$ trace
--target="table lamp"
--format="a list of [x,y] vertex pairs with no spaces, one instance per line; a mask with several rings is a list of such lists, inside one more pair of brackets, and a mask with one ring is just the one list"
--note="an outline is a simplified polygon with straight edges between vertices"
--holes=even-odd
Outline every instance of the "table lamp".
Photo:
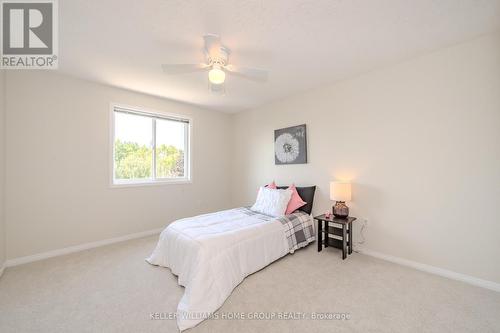
[[330,184],[330,199],[336,202],[332,209],[334,216],[338,218],[347,218],[349,215],[349,209],[345,202],[347,201],[351,201],[351,183],[347,182],[332,181]]

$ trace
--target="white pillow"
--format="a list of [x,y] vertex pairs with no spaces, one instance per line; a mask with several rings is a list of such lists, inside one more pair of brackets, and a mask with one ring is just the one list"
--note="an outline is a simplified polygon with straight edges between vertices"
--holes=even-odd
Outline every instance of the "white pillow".
[[251,210],[264,214],[276,217],[284,215],[289,201],[290,201],[292,195],[292,191],[288,189],[272,189],[265,187],[260,187],[257,198],[255,204],[251,208]]

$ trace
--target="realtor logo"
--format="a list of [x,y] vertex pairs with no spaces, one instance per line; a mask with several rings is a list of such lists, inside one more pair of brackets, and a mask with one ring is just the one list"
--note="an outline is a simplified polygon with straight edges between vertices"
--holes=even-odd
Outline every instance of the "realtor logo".
[[0,0],[2,24],[1,25],[1,57],[0,68],[7,69],[56,69],[58,64],[57,49],[57,4],[56,0],[41,0],[37,1],[25,0]]

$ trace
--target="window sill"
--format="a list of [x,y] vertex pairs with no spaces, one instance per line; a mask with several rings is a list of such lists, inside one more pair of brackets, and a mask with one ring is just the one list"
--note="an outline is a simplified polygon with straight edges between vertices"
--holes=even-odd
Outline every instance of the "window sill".
[[166,185],[187,184],[191,184],[193,180],[189,179],[183,178],[181,179],[172,179],[144,181],[118,182],[114,182],[110,184],[111,189],[112,188],[119,188],[136,187],[159,186]]

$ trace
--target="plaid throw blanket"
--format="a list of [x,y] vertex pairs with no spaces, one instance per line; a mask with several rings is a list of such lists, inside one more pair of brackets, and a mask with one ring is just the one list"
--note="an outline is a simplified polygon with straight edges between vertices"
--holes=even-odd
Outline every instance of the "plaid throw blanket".
[[277,220],[281,222],[285,230],[285,234],[287,239],[290,253],[294,253],[294,251],[307,245],[315,240],[315,237],[312,223],[313,223],[312,217],[304,212],[300,211],[281,217],[277,218],[256,212],[251,210],[247,207],[238,208],[243,213],[266,221]]
[[285,232],[288,242],[290,254],[291,253],[300,248],[304,247],[315,240],[312,222],[313,223],[311,216],[301,211],[300,211],[278,218],[285,228]]

